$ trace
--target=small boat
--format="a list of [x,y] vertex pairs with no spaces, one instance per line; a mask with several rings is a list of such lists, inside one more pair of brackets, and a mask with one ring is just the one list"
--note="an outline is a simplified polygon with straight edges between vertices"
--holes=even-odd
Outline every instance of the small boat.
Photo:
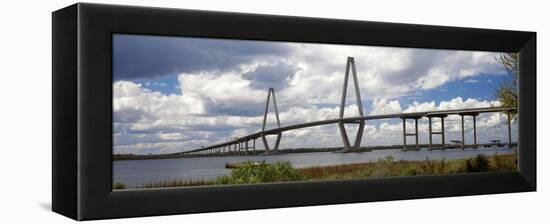
[[[231,169],[243,167],[244,165],[248,163],[249,162],[228,162],[225,164],[225,168]],[[254,166],[260,166],[260,163],[258,162],[252,162],[250,163]]]

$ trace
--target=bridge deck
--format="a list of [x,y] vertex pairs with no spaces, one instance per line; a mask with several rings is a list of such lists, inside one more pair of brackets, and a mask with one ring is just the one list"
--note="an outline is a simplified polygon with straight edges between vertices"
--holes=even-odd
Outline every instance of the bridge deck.
[[454,110],[434,111],[403,113],[393,114],[375,115],[333,119],[296,124],[261,131],[245,136],[229,141],[193,150],[185,152],[186,153],[197,152],[231,145],[259,138],[263,135],[277,134],[283,132],[298,129],[323,125],[334,124],[340,122],[351,122],[361,120],[369,120],[386,119],[410,117],[427,117],[431,116],[454,115],[470,113],[480,113],[503,112],[512,111],[517,110],[514,108],[489,107],[485,108],[460,109]]

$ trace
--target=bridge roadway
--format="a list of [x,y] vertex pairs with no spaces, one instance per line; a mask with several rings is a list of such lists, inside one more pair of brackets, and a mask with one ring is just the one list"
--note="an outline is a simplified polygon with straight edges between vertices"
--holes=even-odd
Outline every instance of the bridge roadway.
[[[446,110],[422,112],[403,113],[363,116],[331,119],[297,124],[274,128],[261,131],[225,142],[185,152],[187,154],[210,150],[225,147],[229,147],[233,145],[239,144],[239,149],[241,148],[240,144],[246,142],[247,146],[246,149],[248,149],[248,141],[253,140],[255,146],[255,139],[268,135],[280,134],[287,131],[316,126],[341,123],[351,123],[369,120],[386,119],[399,118],[403,119],[404,131],[404,138],[408,135],[416,135],[417,143],[418,146],[418,131],[417,120],[423,117],[427,117],[430,118],[430,135],[432,134],[431,129],[431,117],[437,117],[442,118],[449,115],[474,116],[474,128],[475,126],[475,116],[481,113],[503,112],[505,113],[516,110],[515,108],[489,107],[485,108],[460,109],[454,110]],[[415,119],[416,134],[409,134],[405,133],[405,119]],[[462,122],[462,132],[464,137],[464,126]],[[444,134],[444,130],[438,134]],[[406,139],[404,145],[406,149]],[[509,136],[510,134],[510,126],[509,129]],[[437,134],[435,131],[433,134]]]

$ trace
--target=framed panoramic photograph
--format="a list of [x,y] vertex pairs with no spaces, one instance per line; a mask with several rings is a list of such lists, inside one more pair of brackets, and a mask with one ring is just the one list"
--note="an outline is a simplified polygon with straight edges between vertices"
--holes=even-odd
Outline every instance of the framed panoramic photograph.
[[536,189],[536,32],[526,32],[400,24],[139,7],[86,4],[79,3],[53,13],[53,211],[78,220],[281,207],[531,191]]
[[516,53],[362,46],[162,36],[113,34],[113,189],[121,189],[267,183],[272,182],[330,180],[395,176],[440,175],[475,172],[517,171],[518,140],[517,135],[517,90],[519,58]]

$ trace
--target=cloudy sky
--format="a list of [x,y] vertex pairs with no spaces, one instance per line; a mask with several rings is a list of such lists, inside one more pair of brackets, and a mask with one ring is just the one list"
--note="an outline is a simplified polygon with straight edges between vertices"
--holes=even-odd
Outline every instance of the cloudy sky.
[[[512,74],[494,60],[498,53],[486,52],[318,44],[152,36],[118,34],[113,36],[113,113],[114,153],[148,154],[181,152],[217,143],[259,131],[261,127],[268,88],[274,87],[282,125],[337,118],[347,57],[352,55],[355,59],[365,114],[369,115],[408,112],[499,106],[494,93],[500,82],[512,78]],[[342,146],[342,142],[336,125],[326,125],[285,132],[281,142],[281,148],[302,147],[329,147]],[[402,125],[399,119],[367,121],[362,142],[365,146],[402,144]],[[506,116],[497,113],[480,115],[477,120],[478,132],[478,142],[487,142],[493,139],[507,140]],[[450,116],[445,123],[448,140],[460,139],[460,116]],[[353,85],[349,85],[345,116],[357,115]],[[427,119],[422,119],[419,125],[420,143],[428,143]],[[472,142],[471,117],[466,122],[466,143]],[[275,127],[275,117],[270,113],[267,128]],[[435,123],[434,130],[439,129],[439,122]],[[513,140],[517,139],[514,125]],[[412,121],[408,126],[413,129]],[[440,137],[434,136],[434,142]],[[350,131],[356,127],[350,126]]]

